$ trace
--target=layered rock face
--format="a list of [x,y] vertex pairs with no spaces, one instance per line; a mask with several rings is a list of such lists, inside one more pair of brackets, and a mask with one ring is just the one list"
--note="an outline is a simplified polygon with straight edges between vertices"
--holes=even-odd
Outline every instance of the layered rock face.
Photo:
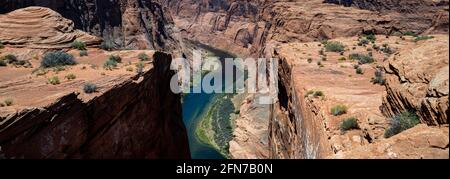
[[83,0],[79,1],[63,0],[5,0],[0,3],[0,13],[4,13],[30,6],[41,6],[50,8],[55,11],[59,12],[64,17],[73,21],[76,28],[90,33],[101,38],[119,48],[132,48],[145,49],[164,50],[171,51],[179,48],[173,34],[171,18],[164,13],[162,8],[157,1],[151,0]]
[[383,96],[383,103],[382,110],[388,116],[393,116],[404,111],[412,111],[417,113],[421,117],[421,122],[430,125],[439,125],[448,124],[448,112],[449,74],[449,53],[448,38],[436,38],[418,43],[420,44],[417,47],[401,51],[390,59],[385,62],[385,70],[387,74],[386,89],[387,93]]
[[171,56],[164,53],[156,52],[154,56],[153,68],[141,75],[137,75],[132,79],[128,79],[102,94],[87,101],[80,100],[79,94],[73,93],[66,95],[54,103],[42,108],[31,108],[0,118],[0,158],[22,158],[33,159],[50,158],[54,159],[71,158],[118,159],[124,158],[129,159],[150,159],[165,158],[186,159],[190,157],[187,135],[182,119],[180,96],[170,92],[170,80],[175,73],[170,70]]
[[395,12],[400,13],[405,15],[400,17],[401,23],[407,25],[410,30],[418,30],[424,26],[418,24],[421,24],[431,26],[431,28],[424,32],[428,33],[432,32],[437,33],[448,33],[449,17],[448,10],[449,12],[449,1],[447,0],[388,0],[326,0],[323,2],[329,3],[340,4],[346,6],[351,6],[363,9],[385,13]]
[[203,42],[219,48],[228,49],[236,54],[247,55],[261,55],[268,44],[275,42],[284,43],[288,42],[321,40],[342,37],[348,37],[370,32],[393,35],[411,31],[417,33],[439,33],[448,32],[448,1],[408,1],[404,0],[396,1],[363,1],[366,3],[350,2],[359,6],[350,7],[338,6],[329,1],[316,0],[308,1],[286,1],[282,0],[252,1],[212,0],[203,1],[181,0],[166,0],[161,2],[171,10],[174,20],[185,38]]
[[0,15],[0,38],[3,43],[16,47],[24,47],[42,49],[54,49],[69,48],[74,40],[85,42],[88,45],[98,45],[101,43],[101,39],[79,30],[74,29],[74,25],[73,22],[64,18],[59,14],[47,8],[39,7],[30,7],[22,9],[16,10],[5,15]]

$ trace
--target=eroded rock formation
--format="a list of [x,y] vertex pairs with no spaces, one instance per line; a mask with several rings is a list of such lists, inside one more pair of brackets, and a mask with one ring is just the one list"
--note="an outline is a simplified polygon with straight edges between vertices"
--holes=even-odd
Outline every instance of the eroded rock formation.
[[32,6],[41,6],[50,8],[59,13],[64,17],[73,21],[76,28],[90,33],[95,36],[102,37],[106,41],[111,43],[118,48],[129,48],[148,49],[172,51],[179,48],[177,40],[173,35],[172,22],[170,17],[163,12],[163,8],[156,0],[83,0],[79,1],[65,0],[5,0],[0,3],[0,13],[6,13],[21,8]]
[[30,7],[17,10],[4,15],[0,15],[0,38],[3,43],[16,47],[24,47],[42,49],[54,49],[69,48],[75,40],[84,42],[88,45],[98,45],[101,43],[101,39],[80,30],[76,30],[72,21],[66,19],[56,12],[50,9],[41,7]]
[[383,96],[383,105],[382,110],[388,116],[393,116],[404,111],[410,111],[415,112],[420,116],[422,123],[430,125],[439,125],[448,124],[449,102],[448,104],[449,82],[449,54],[448,37],[436,38],[424,41],[420,41],[417,46],[412,48],[401,51],[392,58],[385,62],[385,67],[387,74],[386,89],[387,93]]
[[166,158],[185,159],[190,158],[187,135],[182,119],[180,96],[170,92],[170,80],[175,73],[170,70],[171,56],[157,51],[154,56],[154,67],[142,75],[138,75],[119,84],[97,97],[85,102],[77,97],[78,94],[72,93],[60,98],[57,102],[42,108],[31,108],[0,118],[0,158],[20,158],[35,159],[50,158],[54,159],[69,158],[113,159],[124,158],[149,159]]

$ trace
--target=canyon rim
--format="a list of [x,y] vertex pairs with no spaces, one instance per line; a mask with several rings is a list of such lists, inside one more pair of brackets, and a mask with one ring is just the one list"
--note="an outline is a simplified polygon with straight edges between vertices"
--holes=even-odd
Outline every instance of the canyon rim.
[[[449,159],[448,95],[449,91],[449,0],[245,0],[46,0],[1,0],[0,5],[0,159]],[[178,85],[186,90],[172,90]],[[203,87],[216,86],[213,91]],[[229,63],[233,68],[224,68]]]

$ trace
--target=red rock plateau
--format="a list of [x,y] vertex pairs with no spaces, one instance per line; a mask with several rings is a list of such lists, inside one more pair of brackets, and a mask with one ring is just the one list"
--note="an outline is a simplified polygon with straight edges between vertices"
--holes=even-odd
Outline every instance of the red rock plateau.
[[[279,95],[275,105],[257,105],[258,95],[241,96],[240,113],[234,120],[233,136],[229,150],[231,158],[274,158],[279,159],[332,158],[390,158],[449,158],[448,109],[449,75],[449,0],[251,0],[125,0],[96,3],[90,0],[72,1],[43,1],[7,0],[0,3],[0,30],[0,39],[6,46],[0,50],[1,56],[11,53],[30,62],[35,69],[44,51],[37,47],[65,47],[76,39],[89,43],[98,42],[91,35],[99,37],[119,48],[162,50],[175,56],[191,53],[183,41],[195,41],[245,57],[259,57],[278,58]],[[48,71],[45,77],[32,74],[33,68],[0,67],[0,98],[15,97],[14,105],[0,108],[0,115],[9,117],[0,118],[0,157],[36,158],[188,158],[187,140],[176,95],[167,92],[167,64],[148,64],[142,78],[126,70],[128,61],[134,64],[138,53],[158,54],[153,58],[169,59],[168,54],[151,51],[102,51],[90,45],[88,57],[77,57],[80,63],[59,73]],[[73,22],[64,20],[54,12],[50,13],[59,23],[37,23],[32,19],[41,18],[44,22],[49,16],[36,13],[26,19],[16,14],[27,10],[12,11],[29,6],[42,6],[50,8]],[[420,123],[391,136],[386,135],[397,117],[405,112],[417,117]],[[126,61],[112,71],[93,69],[91,65],[101,65],[109,54],[119,54]],[[28,28],[34,27],[50,29],[46,33],[28,38],[30,30],[17,30],[25,35],[11,33],[12,25]],[[77,80],[65,81],[56,86],[46,84],[47,78],[55,75],[61,78],[67,73],[77,73]],[[80,85],[87,81],[92,81],[99,85],[99,93],[83,94]],[[337,43],[343,47],[338,50],[327,50],[327,43]],[[343,121],[355,121],[355,126],[343,130]],[[144,143],[119,136],[132,133]],[[25,148],[26,140],[33,140],[33,153]],[[43,131],[37,135],[30,132],[36,128]],[[9,22],[18,17],[23,23]],[[78,51],[70,50],[70,54],[78,55]],[[100,146],[108,146],[108,150],[102,151]],[[151,99],[151,104],[145,103],[144,99]],[[337,105],[342,111],[335,113]],[[70,113],[69,120],[62,120]],[[143,123],[138,127],[132,123]],[[162,100],[169,99],[170,105]]]

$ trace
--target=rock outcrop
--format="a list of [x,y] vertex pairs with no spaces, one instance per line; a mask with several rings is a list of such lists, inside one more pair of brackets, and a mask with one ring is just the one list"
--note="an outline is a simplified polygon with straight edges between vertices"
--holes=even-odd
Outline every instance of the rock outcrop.
[[387,72],[386,89],[387,93],[383,96],[383,103],[382,110],[388,116],[393,116],[399,113],[406,111],[416,112],[421,118],[421,122],[430,125],[439,125],[448,124],[449,103],[448,99],[449,91],[449,55],[448,36],[439,36],[432,39],[418,42],[418,44],[408,49],[402,50],[390,59],[385,62],[385,71]]
[[47,7],[59,13],[64,17],[73,21],[75,28],[88,32],[92,35],[103,38],[107,42],[112,44],[117,48],[130,48],[172,51],[180,48],[172,29],[173,23],[170,16],[165,14],[161,5],[155,0],[113,0],[109,1],[87,0],[74,1],[70,0],[4,0],[0,2],[0,13],[6,13],[21,8],[32,6],[38,6]]
[[41,7],[30,7],[17,10],[4,15],[0,15],[0,38],[4,44],[7,44],[16,47],[25,47],[39,49],[54,49],[69,48],[74,40],[85,42],[88,45],[98,45],[101,43],[101,39],[80,30],[76,30],[72,21],[66,19],[56,12],[50,9]]
[[426,125],[419,125],[396,136],[376,143],[356,148],[347,152],[338,153],[327,158],[344,159],[418,159],[449,159],[449,132],[448,128],[443,128],[429,127]]
[[153,67],[140,76],[139,74],[114,86],[100,95],[85,101],[80,98],[80,94],[72,93],[64,96],[54,103],[42,108],[31,108],[20,111],[18,113],[0,117],[0,158],[17,158],[36,159],[49,158],[53,159],[72,158],[107,159],[156,159],[160,158],[183,159],[190,158],[187,134],[182,120],[180,96],[172,93],[170,89],[170,80],[175,73],[170,70],[171,56],[164,53],[156,52],[154,56]]
[[[399,13],[404,15],[399,17],[400,23],[407,25],[410,30],[419,33],[448,33],[449,17],[449,0],[326,0],[323,2],[329,3],[340,4],[346,6],[351,6],[372,11],[376,11],[382,13]],[[429,26],[429,29],[423,30],[424,25]]]

